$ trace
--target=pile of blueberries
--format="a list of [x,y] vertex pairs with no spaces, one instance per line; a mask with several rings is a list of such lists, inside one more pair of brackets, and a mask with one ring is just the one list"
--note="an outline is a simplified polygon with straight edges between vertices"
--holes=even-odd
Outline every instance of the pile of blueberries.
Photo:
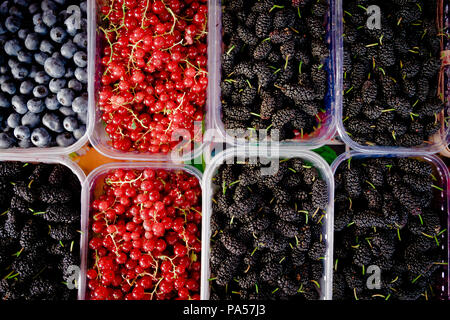
[[68,147],[85,135],[86,129],[88,104],[87,85],[87,3],[73,0],[7,0],[0,3],[0,149],[16,147],[26,148],[33,147]]

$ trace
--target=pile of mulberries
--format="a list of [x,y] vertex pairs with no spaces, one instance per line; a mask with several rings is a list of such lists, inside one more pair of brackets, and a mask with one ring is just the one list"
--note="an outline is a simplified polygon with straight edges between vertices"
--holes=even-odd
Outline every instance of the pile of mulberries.
[[[441,277],[442,273],[447,267],[447,253],[443,248],[447,248],[447,215],[441,212],[441,201],[435,197],[442,191],[438,175],[431,164],[423,160],[412,158],[372,158],[368,159],[351,159],[342,163],[335,173],[336,189],[334,224],[334,263],[333,300],[428,300],[441,298],[442,287],[446,280]],[[379,270],[379,287],[375,286],[374,270]]]
[[223,3],[222,23],[224,50],[221,60],[222,74],[221,90],[222,118],[226,130],[231,136],[242,137],[255,130],[268,129],[273,140],[302,139],[318,130],[326,118],[324,111],[328,93],[329,63],[329,46],[327,38],[327,22],[329,15],[328,0],[306,0],[299,3],[286,0],[280,1],[266,0],[258,1],[254,0],[248,1],[236,0],[228,0]]
[[0,280],[0,300],[75,300],[77,296],[77,290],[69,290],[66,281],[74,284],[69,267],[73,265],[79,266],[80,212],[79,213],[81,187],[78,179],[69,168],[59,164],[36,164],[17,162],[0,162]]
[[[439,97],[438,89],[438,74],[441,66],[440,55],[440,33],[436,27],[436,1],[428,1],[416,0],[412,1],[382,0],[369,1],[345,0],[344,5],[344,84],[343,119],[345,128],[351,138],[361,145],[370,145],[411,147],[421,145],[440,130],[442,126],[439,115],[444,108],[443,97]],[[381,29],[370,30],[366,25],[368,17],[365,9],[370,5],[378,5],[381,10]]]
[[322,231],[326,219],[325,213],[328,203],[328,189],[318,170],[301,159],[295,158],[279,162],[279,169],[269,169],[259,163],[247,164],[222,165],[213,179],[216,189],[213,199],[211,222],[211,234],[210,271],[211,299],[242,300],[270,300],[287,299],[312,300],[319,299],[321,295],[321,280],[324,274],[324,259],[327,247],[327,243]]

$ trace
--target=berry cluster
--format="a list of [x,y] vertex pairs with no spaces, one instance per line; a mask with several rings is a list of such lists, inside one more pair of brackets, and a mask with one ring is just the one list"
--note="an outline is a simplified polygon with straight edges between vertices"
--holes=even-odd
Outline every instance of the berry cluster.
[[0,149],[16,147],[68,147],[85,135],[86,130],[88,98],[86,93],[87,85],[87,42],[86,1],[60,0],[7,0],[0,3],[0,90]]
[[229,0],[225,2],[222,20],[224,50],[221,61],[222,73],[221,91],[222,97],[222,119],[225,127],[230,135],[241,137],[249,130],[269,129],[272,139],[282,140],[293,139],[304,139],[318,132],[326,117],[324,112],[328,90],[329,71],[328,73],[329,51],[327,37],[327,21],[329,13],[328,0],[311,1],[276,1],[270,0],[254,1]]
[[92,203],[88,265],[87,277],[88,285],[87,299],[102,300],[138,300],[199,299],[200,281],[200,257],[201,189],[197,178],[181,170],[170,171],[162,169],[129,170],[117,169],[107,174],[104,180],[104,193],[95,199]]
[[[436,201],[433,190],[441,191],[432,165],[422,160],[410,158],[373,158],[362,160],[351,159],[341,164],[336,173],[335,223],[334,256],[334,288],[333,299],[375,300],[380,299],[411,300],[440,298],[442,282],[442,266],[447,264],[447,253],[443,249],[443,245],[447,243],[447,216],[441,214],[440,201]],[[379,288],[371,289],[367,287],[367,280],[373,273],[367,274],[369,266],[377,266],[380,270],[380,281]]]
[[70,169],[62,165],[38,164],[15,162],[0,162],[0,236],[0,300],[75,300],[77,296],[77,290],[70,290],[65,282],[73,284],[72,273],[74,268],[80,265],[79,242],[80,214],[79,209],[81,187],[78,178],[72,173]]
[[211,220],[211,250],[210,254],[211,286],[211,299],[244,300],[299,299],[316,300],[321,296],[320,282],[324,273],[323,259],[325,255],[327,245],[322,233],[328,199],[327,184],[321,178],[318,170],[298,158],[282,161],[277,172],[268,175],[262,170],[271,170],[260,164],[248,164],[222,165],[213,180],[217,187],[213,200]]
[[[408,1],[390,0],[386,1],[346,0],[344,4],[344,110],[343,119],[346,130],[354,141],[362,145],[373,145],[411,147],[421,145],[442,128],[439,115],[444,108],[443,97],[438,97],[438,74],[441,65],[440,56],[440,34],[436,27],[436,1],[424,1],[420,0]],[[378,5],[381,9],[381,29],[370,30],[366,25],[368,17],[366,11],[368,5]]]
[[[178,145],[181,132],[183,141],[195,141],[201,133],[201,125],[194,125],[196,121],[202,122],[206,99],[207,77],[207,47],[206,43],[207,25],[207,0],[191,1],[184,0],[144,1],[131,0],[123,1],[108,0],[101,9],[103,24],[100,30],[103,34],[105,47],[101,53],[102,74],[98,105],[102,113],[102,118],[106,125],[105,129],[111,140],[113,148],[123,151],[134,151],[166,154]],[[172,134],[178,134],[177,139],[173,139]]]

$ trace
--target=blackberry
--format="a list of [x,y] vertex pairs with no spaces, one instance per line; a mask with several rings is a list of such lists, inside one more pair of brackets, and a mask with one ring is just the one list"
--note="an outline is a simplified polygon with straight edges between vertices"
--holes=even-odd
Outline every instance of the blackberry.
[[240,256],[244,254],[245,254],[247,248],[244,244],[228,232],[224,231],[221,235],[220,238],[221,242],[226,249],[232,254],[236,256]]
[[293,31],[292,31],[289,29],[285,29],[279,30],[281,29],[277,29],[269,33],[270,41],[274,44],[282,44],[293,39]]
[[282,292],[288,296],[292,296],[296,295],[299,288],[299,285],[292,279],[286,276],[281,276],[277,281],[278,287]]
[[75,239],[77,235],[77,233],[71,225],[61,224],[58,224],[51,226],[50,230],[49,235],[52,239],[59,241],[66,241]]
[[72,193],[68,190],[60,188],[48,186],[42,186],[40,189],[39,201],[49,204],[53,204],[60,203],[62,204],[70,202],[72,199]]
[[253,55],[254,59],[259,60],[263,60],[267,59],[269,55],[272,51],[272,46],[270,42],[268,41],[263,41],[259,44],[258,44],[253,53]]
[[266,38],[268,35],[271,29],[272,23],[272,19],[269,13],[261,13],[256,20],[255,29],[256,36],[260,38]]
[[9,161],[5,161],[7,162],[0,162],[0,177],[5,178],[16,178],[21,176],[24,171],[23,163],[19,162]]
[[377,97],[378,91],[377,85],[374,81],[368,80],[363,84],[362,89],[362,100],[367,104],[369,104],[375,101]]
[[322,210],[326,209],[328,202],[328,198],[327,185],[325,181],[321,180],[315,180],[312,186],[312,194],[311,198],[313,206],[317,208],[324,209]]
[[57,287],[56,287],[54,282],[44,279],[36,279],[31,282],[29,292],[30,296],[32,299],[41,300],[54,300],[56,299],[57,291]]
[[387,227],[386,222],[384,217],[381,213],[369,210],[364,211],[359,213],[355,213],[354,218],[353,220],[358,228],[374,228],[372,227],[381,228],[385,228]]
[[44,214],[42,215],[45,220],[49,222],[65,223],[68,224],[78,221],[80,219],[80,215],[78,211],[71,206],[67,205],[52,204],[48,206]]
[[313,242],[308,252],[308,257],[312,260],[316,261],[321,259],[324,258],[326,250],[326,243],[324,242]]
[[14,187],[13,188],[14,194],[16,195],[25,201],[29,203],[32,203],[38,200],[38,193],[36,189],[30,185],[22,181],[15,183]]

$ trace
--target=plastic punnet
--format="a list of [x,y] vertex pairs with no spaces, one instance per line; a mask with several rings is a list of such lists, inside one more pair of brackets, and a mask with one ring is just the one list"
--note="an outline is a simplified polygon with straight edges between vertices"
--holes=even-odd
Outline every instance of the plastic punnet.
[[310,151],[300,151],[285,147],[280,148],[276,155],[261,155],[261,148],[257,148],[249,147],[248,149],[232,147],[218,154],[214,157],[203,175],[202,186],[203,193],[202,198],[202,233],[201,286],[201,300],[209,300],[210,294],[210,283],[209,285],[210,271],[209,261],[210,255],[210,240],[211,236],[210,221],[212,210],[212,198],[215,186],[213,184],[212,179],[216,173],[221,164],[226,163],[236,156],[239,160],[260,158],[269,159],[282,159],[299,158],[309,162],[318,169],[323,180],[327,183],[328,193],[328,205],[326,210],[325,222],[323,225],[323,232],[327,247],[324,259],[324,273],[320,285],[322,289],[320,300],[331,300],[332,295],[333,257],[333,235],[334,221],[333,216],[334,196],[334,180],[330,166],[318,155]]

